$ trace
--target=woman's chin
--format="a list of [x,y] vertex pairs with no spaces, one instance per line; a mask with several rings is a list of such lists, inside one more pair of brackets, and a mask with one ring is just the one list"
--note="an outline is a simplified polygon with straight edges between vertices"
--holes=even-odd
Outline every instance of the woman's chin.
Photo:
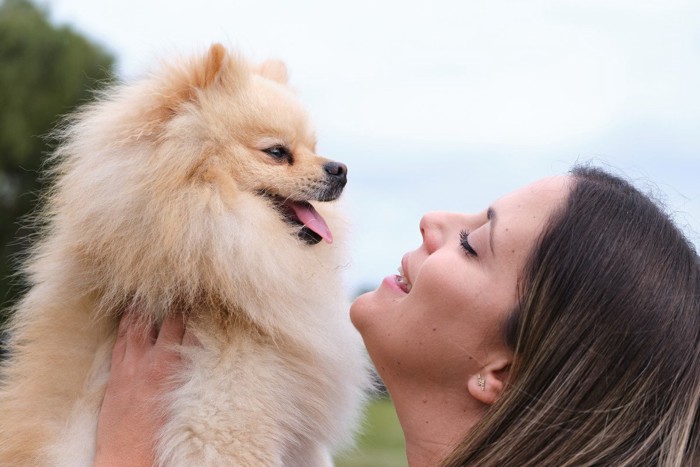
[[366,326],[367,316],[370,312],[370,309],[373,302],[373,296],[377,291],[370,291],[372,292],[367,292],[357,297],[351,305],[349,313],[351,321],[357,330],[362,334],[363,330]]

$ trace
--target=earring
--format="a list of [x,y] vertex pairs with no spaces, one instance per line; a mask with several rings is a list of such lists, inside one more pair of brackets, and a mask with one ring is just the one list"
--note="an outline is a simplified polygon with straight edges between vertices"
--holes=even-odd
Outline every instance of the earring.
[[478,385],[481,391],[485,391],[485,379],[479,374],[478,373],[477,378]]

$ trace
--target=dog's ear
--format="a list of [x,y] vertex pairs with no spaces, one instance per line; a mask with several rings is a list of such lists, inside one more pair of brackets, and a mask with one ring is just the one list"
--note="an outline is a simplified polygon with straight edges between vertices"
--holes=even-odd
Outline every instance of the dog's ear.
[[231,57],[223,45],[214,43],[205,54],[190,60],[183,60],[164,67],[161,88],[156,95],[155,118],[159,123],[171,118],[183,103],[194,102],[198,99],[198,92],[211,87],[224,84],[224,80],[229,81],[234,85],[242,79],[243,74],[239,72],[241,67],[235,63],[235,57]]
[[227,52],[223,45],[215,42],[210,48],[197,72],[197,74],[193,77],[195,86],[204,89],[219,80],[224,66],[224,62],[227,56]]
[[165,64],[159,73],[159,77],[153,84],[157,86],[151,94],[147,110],[142,113],[148,116],[144,125],[143,121],[137,130],[140,136],[155,134],[161,131],[163,124],[171,120],[183,105],[189,103],[195,103],[201,96],[202,91],[219,87],[223,87],[231,91],[243,85],[250,70],[246,62],[234,54],[230,54],[222,44],[214,43],[206,53],[195,58],[175,61],[169,64]]
[[286,65],[282,61],[276,60],[269,60],[264,62],[257,67],[257,71],[261,76],[285,85],[288,83],[288,73]]
[[222,84],[235,85],[241,81],[243,64],[238,64],[236,56],[231,56],[223,45],[215,42],[205,54],[190,62],[185,66],[170,71],[170,78],[174,93],[181,101],[192,101],[196,99],[198,90],[203,90],[210,87]]

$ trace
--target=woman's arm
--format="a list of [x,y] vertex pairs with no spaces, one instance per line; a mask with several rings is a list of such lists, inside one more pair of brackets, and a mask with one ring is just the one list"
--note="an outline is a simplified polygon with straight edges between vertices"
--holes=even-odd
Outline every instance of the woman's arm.
[[110,375],[98,422],[95,466],[150,466],[154,464],[154,446],[157,433],[164,421],[163,396],[169,389],[169,382],[181,367],[180,354],[176,347],[182,343],[185,332],[182,315],[166,319],[159,330],[153,329],[148,331],[137,325],[128,312],[121,320],[117,337],[112,354]]

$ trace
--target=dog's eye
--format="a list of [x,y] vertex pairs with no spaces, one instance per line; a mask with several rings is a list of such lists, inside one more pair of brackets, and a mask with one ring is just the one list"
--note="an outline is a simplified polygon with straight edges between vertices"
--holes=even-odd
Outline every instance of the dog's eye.
[[292,155],[290,151],[287,147],[280,145],[276,145],[269,148],[262,150],[267,154],[277,160],[284,160],[291,161]]

